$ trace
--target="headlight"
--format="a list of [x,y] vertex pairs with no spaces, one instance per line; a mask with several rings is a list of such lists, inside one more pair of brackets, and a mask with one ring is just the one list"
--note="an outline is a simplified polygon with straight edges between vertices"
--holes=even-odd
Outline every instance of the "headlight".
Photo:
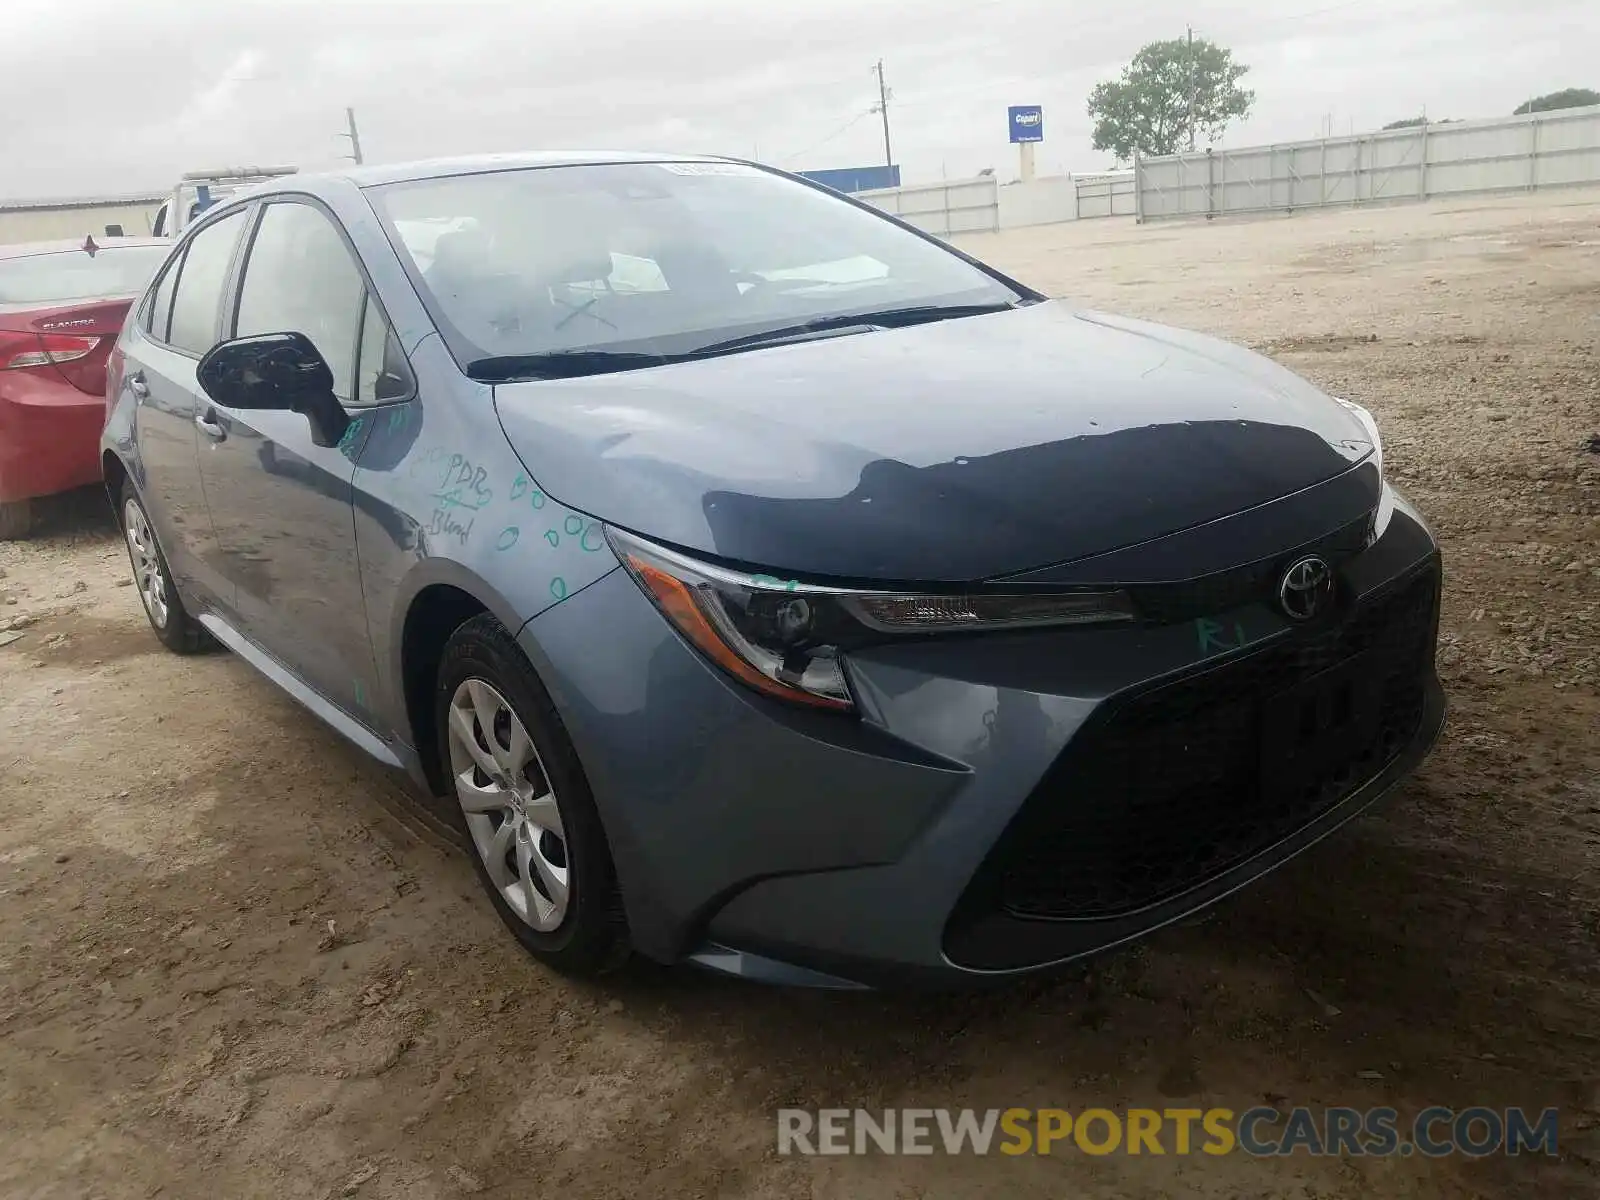
[[1372,446],[1372,459],[1378,470],[1380,482],[1380,497],[1368,538],[1369,546],[1381,538],[1392,518],[1394,507],[1394,497],[1384,478],[1383,448],[1381,434],[1374,416],[1364,407],[1343,399],[1335,397],[1336,401],[1353,414],[1367,430]]
[[1336,402],[1353,414],[1364,427],[1369,436],[1373,449],[1374,460],[1382,474],[1382,442],[1380,430],[1373,415],[1364,407],[1344,399],[1335,397]]
[[1132,620],[1133,611],[1127,595],[1117,592],[939,594],[843,589],[741,572],[702,562],[608,526],[606,536],[624,566],[672,625],[709,659],[738,680],[767,695],[815,707],[845,711],[854,708],[841,656],[848,648],[901,635],[1004,629]]

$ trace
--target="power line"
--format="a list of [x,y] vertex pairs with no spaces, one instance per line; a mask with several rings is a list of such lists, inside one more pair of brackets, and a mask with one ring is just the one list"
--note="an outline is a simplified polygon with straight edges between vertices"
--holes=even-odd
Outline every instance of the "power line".
[[348,157],[357,165],[362,165],[363,159],[355,115],[353,108],[347,107],[347,132],[338,135],[347,138],[351,144],[351,152]]
[[883,61],[880,57],[874,69],[879,82],[879,103],[871,110],[882,114],[885,161],[885,165],[892,170],[893,164],[893,157],[891,148],[888,103],[891,93],[886,84]]
[[824,138],[800,151],[781,156],[781,161],[792,161],[810,154],[842,135],[866,117],[874,114],[874,110],[870,108],[859,112]]
[[1194,39],[1191,25],[1187,29],[1187,63],[1190,80],[1188,107],[1187,115],[1189,151],[1195,151],[1195,111],[1198,83],[1194,53]]

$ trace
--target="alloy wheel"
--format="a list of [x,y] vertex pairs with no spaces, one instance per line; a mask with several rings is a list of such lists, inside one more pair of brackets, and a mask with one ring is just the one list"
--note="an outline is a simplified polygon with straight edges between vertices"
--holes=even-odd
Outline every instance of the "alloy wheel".
[[156,547],[156,543],[143,508],[131,497],[124,505],[124,524],[137,586],[150,620],[158,630],[166,629],[170,612],[167,596],[167,582]]
[[531,737],[505,697],[484,679],[468,678],[457,687],[449,704],[447,737],[452,777],[469,833],[490,878],[508,907],[531,928],[544,934],[558,930],[567,914],[571,890],[569,861],[560,805]]

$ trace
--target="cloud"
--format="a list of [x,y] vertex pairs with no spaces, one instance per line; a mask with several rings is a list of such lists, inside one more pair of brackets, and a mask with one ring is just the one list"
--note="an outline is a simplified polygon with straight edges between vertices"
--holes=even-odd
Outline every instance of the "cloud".
[[1096,80],[1113,76],[1144,41],[1195,31],[1231,46],[1250,67],[1258,110],[1229,139],[1237,144],[1315,136],[1330,113],[1337,127],[1371,128],[1415,111],[1467,117],[1506,114],[1528,94],[1595,82],[1587,40],[1571,32],[1597,27],[1591,0],[1544,0],[1537,15],[1512,0],[1165,0],[1083,9],[1043,0],[575,0],[230,0],[77,0],[70,22],[42,0],[6,0],[6,36],[0,43],[0,112],[35,114],[0,124],[0,194],[15,196],[163,189],[183,170],[253,162],[292,162],[308,168],[340,162],[345,106],[356,107],[367,157],[378,160],[536,147],[610,146],[759,154],[795,168],[882,161],[882,125],[866,112],[877,96],[872,64],[886,61],[895,152],[909,179],[954,176],[1015,161],[1004,135],[1006,103],[1043,103],[1047,140],[1038,152],[1041,170],[1089,170],[1107,165],[1091,148],[1084,99]]
[[203,87],[179,113],[172,123],[173,131],[180,134],[215,126],[235,113],[237,100],[241,86],[251,80],[260,62],[260,56],[249,50],[239,53],[215,81]]

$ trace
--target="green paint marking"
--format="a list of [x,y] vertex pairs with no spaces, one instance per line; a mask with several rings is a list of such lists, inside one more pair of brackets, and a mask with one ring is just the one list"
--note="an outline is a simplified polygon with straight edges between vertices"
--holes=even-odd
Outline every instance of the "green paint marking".
[[502,530],[497,540],[496,549],[500,551],[506,551],[516,544],[520,536],[519,528],[512,526]]
[[799,582],[793,579],[785,581],[769,575],[759,574],[751,577],[752,582],[763,586],[770,587],[776,590],[780,589],[789,592],[794,592],[798,590]]
[[570,536],[580,534],[583,529],[583,519],[575,515],[568,515],[564,521],[564,532]]
[[[1215,654],[1241,648],[1247,644],[1248,640],[1242,622],[1235,622],[1231,631],[1225,629],[1222,623],[1209,618],[1197,618],[1194,622],[1197,638],[1198,652],[1201,657],[1208,657]],[[1230,632],[1233,640],[1228,640]]]
[[559,544],[560,536],[556,530],[552,529],[546,531],[544,537],[553,548]]
[[568,594],[566,581],[561,577],[557,576],[552,581],[550,587],[551,592],[554,597],[559,600],[564,599]]

